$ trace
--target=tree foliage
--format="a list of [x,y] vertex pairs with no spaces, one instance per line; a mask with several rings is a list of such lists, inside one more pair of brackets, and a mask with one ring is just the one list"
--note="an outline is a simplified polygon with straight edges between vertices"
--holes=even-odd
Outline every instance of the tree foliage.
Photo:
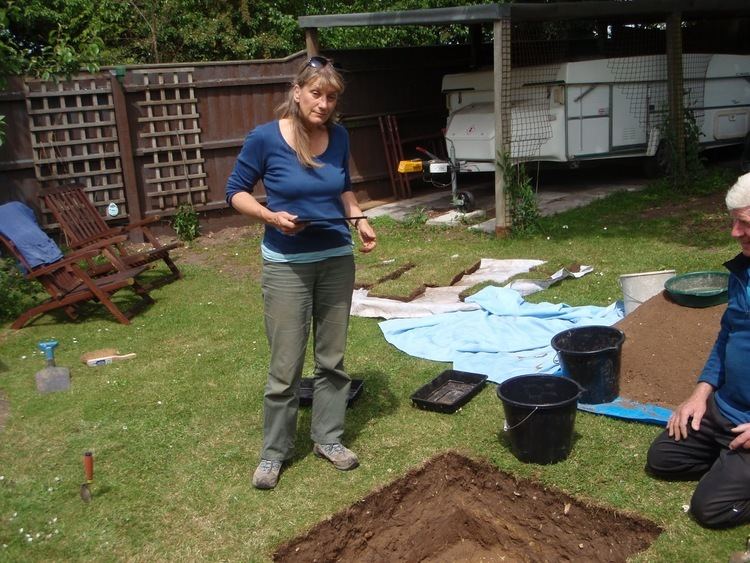
[[91,22],[96,18],[95,2],[87,0],[10,0],[0,7],[0,77],[23,74],[48,79],[58,76],[69,76],[83,68],[94,70],[98,67],[103,43]]
[[179,62],[268,58],[287,55],[299,49],[302,44],[301,34],[295,20],[303,3],[296,0],[276,1],[268,0],[105,0],[99,4],[107,5],[101,16],[100,26],[108,32],[102,59],[108,64]]
[[[118,41],[107,40],[104,55],[107,64],[252,59],[282,57],[304,48],[304,34],[297,24],[298,16],[310,15],[444,7],[457,4],[446,0],[349,1],[345,0],[213,0],[105,0],[102,21],[108,28],[107,37],[114,38],[121,34]],[[321,30],[321,40],[327,48],[375,47],[456,42],[465,36],[465,26],[447,26],[441,28],[342,28]]]
[[[458,2],[445,0],[69,0],[6,0],[0,12],[0,75],[27,74],[46,78],[70,75],[79,69],[103,64],[107,65],[249,59],[283,57],[304,48],[304,34],[297,24],[297,17],[305,15],[420,9],[454,6]],[[382,28],[338,28],[321,30],[321,40],[326,48],[377,47],[458,42],[464,40],[467,32],[465,26],[422,27],[411,26]]]
[[[356,27],[327,28],[320,30],[321,43],[328,48],[389,47],[466,43],[469,39],[469,28],[464,25],[443,25],[438,26]],[[305,15],[391,11],[440,8],[491,3],[497,3],[490,0],[460,1],[439,0],[311,0]]]
[[[98,68],[103,42],[90,22],[95,19],[96,11],[93,0],[9,0],[0,5],[0,89],[4,88],[7,77],[17,75],[35,76],[47,80],[59,77],[68,77],[83,68],[95,72]],[[0,114],[0,147],[5,141],[5,117]]]

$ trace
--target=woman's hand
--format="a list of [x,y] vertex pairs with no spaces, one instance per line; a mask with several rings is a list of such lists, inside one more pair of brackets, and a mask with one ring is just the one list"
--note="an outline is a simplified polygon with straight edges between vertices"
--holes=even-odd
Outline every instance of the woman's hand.
[[674,438],[677,441],[688,437],[688,421],[691,421],[690,427],[695,431],[699,431],[700,423],[706,410],[708,397],[713,390],[712,386],[702,381],[687,400],[680,404],[670,417],[666,426],[669,436]]
[[272,226],[286,235],[292,235],[297,233],[304,229],[309,224],[306,222],[296,222],[297,216],[284,211],[279,211],[277,212],[269,212],[267,216],[263,218],[267,224]]
[[[361,244],[359,251],[366,253],[372,251],[376,246],[376,236],[374,230],[369,224],[366,218],[363,217],[354,221],[353,225],[358,234]],[[352,191],[347,191],[342,194],[341,198],[344,208],[344,212],[347,217],[358,217],[364,214],[358,204],[355,196]]]
[[295,222],[297,216],[284,211],[275,212],[262,205],[248,192],[238,192],[232,197],[230,205],[239,212],[256,220],[259,220],[266,224],[274,227],[283,233],[289,235],[295,234],[306,227],[308,223],[302,222]]
[[372,251],[377,245],[375,232],[368,222],[366,218],[363,218],[356,221],[356,229],[362,244],[359,250],[364,253]]

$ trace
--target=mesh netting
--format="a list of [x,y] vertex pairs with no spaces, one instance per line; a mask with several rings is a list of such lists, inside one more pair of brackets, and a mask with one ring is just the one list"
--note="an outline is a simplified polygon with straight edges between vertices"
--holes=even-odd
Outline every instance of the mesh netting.
[[669,291],[693,295],[711,295],[722,292],[727,290],[728,278],[728,274],[721,272],[701,272],[678,276],[669,281],[668,285]]
[[511,79],[510,86],[511,120],[510,155],[519,162],[533,159],[539,155],[540,146],[552,137],[552,129],[549,119],[549,100],[551,93],[550,88],[558,76],[561,64],[566,59],[567,49],[567,42],[562,40],[553,40],[547,36],[548,28],[542,25],[513,25],[511,47]]
[[[608,81],[612,83],[611,100],[625,100],[629,115],[621,119],[636,124],[644,131],[660,128],[668,113],[668,84],[665,33],[663,24],[620,26],[609,26],[593,21],[524,23],[512,25],[512,68],[510,88],[511,120],[510,151],[513,158],[518,161],[539,159],[541,147],[554,135],[550,114],[550,99],[556,95],[555,85],[563,82],[563,63],[597,59],[604,60],[609,73]],[[705,52],[683,54],[683,88],[685,109],[689,110],[698,127],[702,126],[705,81],[710,55]],[[624,142],[629,141],[626,130]],[[581,97],[589,93],[584,90]]]

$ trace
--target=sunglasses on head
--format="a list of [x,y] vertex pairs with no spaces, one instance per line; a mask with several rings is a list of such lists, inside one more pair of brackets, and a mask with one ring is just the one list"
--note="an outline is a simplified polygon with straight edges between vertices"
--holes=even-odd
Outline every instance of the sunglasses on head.
[[321,56],[311,56],[308,60],[305,66],[309,66],[316,69],[322,68],[330,63],[329,59]]

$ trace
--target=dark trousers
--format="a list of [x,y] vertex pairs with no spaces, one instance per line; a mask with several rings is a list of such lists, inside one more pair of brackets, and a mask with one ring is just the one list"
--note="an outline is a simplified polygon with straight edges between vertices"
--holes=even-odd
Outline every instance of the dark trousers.
[[699,430],[695,431],[688,426],[689,436],[677,442],[668,435],[666,430],[656,438],[649,449],[646,468],[653,476],[671,480],[699,480],[690,504],[691,515],[702,525],[713,528],[731,527],[750,522],[750,449],[730,450],[727,445],[737,436],[731,430],[735,425],[720,413],[712,395],[708,401],[707,410],[701,421]]

